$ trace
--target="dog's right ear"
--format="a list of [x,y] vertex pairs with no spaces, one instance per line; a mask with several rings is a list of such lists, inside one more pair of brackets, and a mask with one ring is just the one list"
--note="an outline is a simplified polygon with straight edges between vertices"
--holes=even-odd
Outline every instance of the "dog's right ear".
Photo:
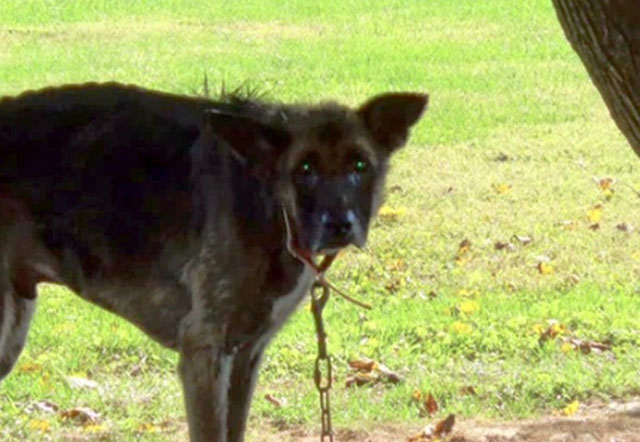
[[290,133],[284,129],[268,126],[248,116],[216,109],[209,109],[206,113],[204,131],[211,131],[212,135],[226,143],[235,157],[255,171],[265,172],[272,169],[281,152],[290,145],[292,138]]

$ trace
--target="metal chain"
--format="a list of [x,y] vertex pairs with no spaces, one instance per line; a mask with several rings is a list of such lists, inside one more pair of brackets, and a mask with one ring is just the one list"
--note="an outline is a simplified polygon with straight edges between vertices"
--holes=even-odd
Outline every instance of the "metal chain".
[[[329,298],[330,291],[327,283],[320,277],[314,284],[311,290],[311,307],[314,319],[318,343],[318,354],[315,362],[314,377],[314,381],[320,397],[321,421],[322,428],[320,442],[333,442],[334,440],[331,422],[330,395],[329,395],[332,384],[332,370],[331,359],[327,352],[326,337],[322,316],[322,312]],[[319,290],[323,291],[318,295]]]

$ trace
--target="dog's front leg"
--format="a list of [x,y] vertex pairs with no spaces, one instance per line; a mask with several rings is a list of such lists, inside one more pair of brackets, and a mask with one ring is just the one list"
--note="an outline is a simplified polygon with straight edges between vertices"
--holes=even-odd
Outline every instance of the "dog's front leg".
[[181,328],[179,373],[182,382],[187,415],[190,438],[191,442],[228,442],[227,435],[228,395],[234,356],[225,352],[224,347],[224,334],[205,326],[202,322],[195,320],[193,311],[183,321]]
[[227,442],[243,442],[246,428],[246,423],[250,408],[251,399],[258,376],[259,368],[264,350],[266,346],[266,339],[239,351],[234,358],[228,397],[229,401],[228,416],[227,420],[228,424],[228,438]]

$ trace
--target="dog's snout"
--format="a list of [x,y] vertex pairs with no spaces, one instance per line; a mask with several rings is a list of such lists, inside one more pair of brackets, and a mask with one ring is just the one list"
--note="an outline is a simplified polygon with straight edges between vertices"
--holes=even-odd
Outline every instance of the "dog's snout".
[[343,213],[332,213],[326,212],[322,217],[322,221],[323,227],[326,233],[336,239],[339,239],[347,237],[353,228],[353,217],[351,214],[351,210]]
[[345,236],[351,231],[353,223],[346,217],[339,218],[329,218],[325,223],[325,227],[330,233],[341,236]]

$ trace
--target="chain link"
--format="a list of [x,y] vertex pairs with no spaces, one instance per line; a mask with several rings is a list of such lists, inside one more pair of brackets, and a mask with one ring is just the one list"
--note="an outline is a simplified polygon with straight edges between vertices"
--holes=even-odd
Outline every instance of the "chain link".
[[[330,357],[327,352],[326,337],[322,315],[322,312],[329,298],[330,290],[328,284],[322,279],[318,279],[314,284],[311,290],[311,298],[312,302],[311,306],[315,324],[318,344],[318,354],[315,362],[314,377],[314,381],[320,397],[321,421],[321,442],[333,442],[334,440],[331,422],[330,395],[329,395],[332,384],[332,366]],[[317,294],[321,289],[321,295]]]

